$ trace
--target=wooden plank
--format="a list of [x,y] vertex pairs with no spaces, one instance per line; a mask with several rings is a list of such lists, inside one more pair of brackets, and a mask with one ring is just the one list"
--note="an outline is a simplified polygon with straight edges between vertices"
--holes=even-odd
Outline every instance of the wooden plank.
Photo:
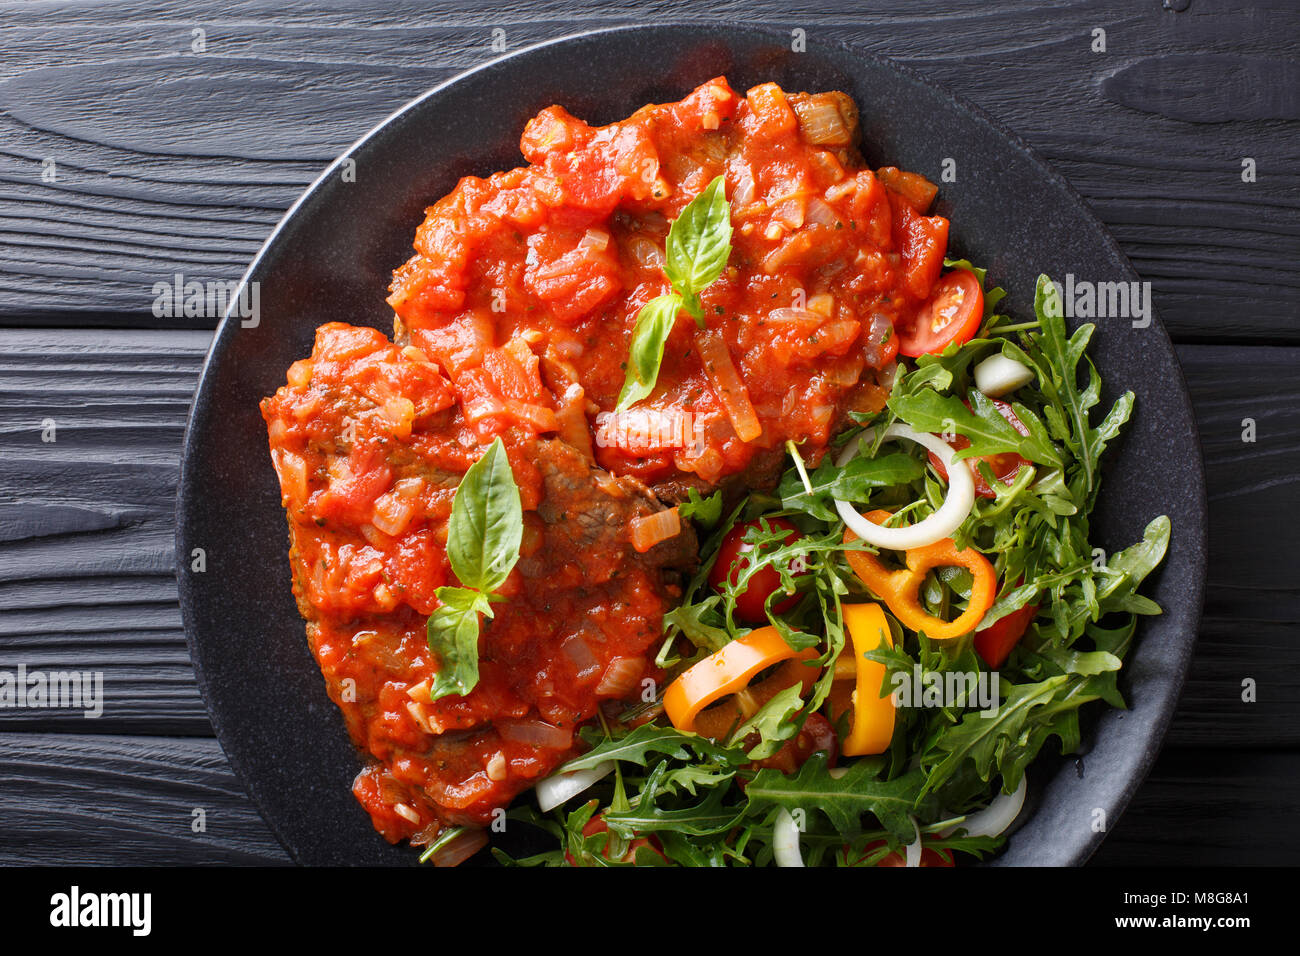
[[[112,4],[0,3],[5,51],[0,74],[0,322],[61,324],[72,310],[87,324],[214,325],[213,317],[174,321],[151,316],[152,285],[177,273],[202,282],[236,279],[280,214],[328,161],[387,113],[443,78],[492,58],[491,29],[503,28],[509,50],[590,27],[644,22],[637,6],[589,0],[491,1],[367,0],[291,13],[264,1],[189,3],[182,13],[163,0]],[[1112,0],[1035,5],[956,0],[938,14],[903,0],[882,0],[865,10],[795,13],[778,0],[718,0],[700,20],[748,22],[807,31],[808,43],[841,42],[903,60],[976,102],[1043,152],[1083,193],[1154,288],[1156,306],[1175,336],[1187,341],[1300,342],[1300,216],[1300,137],[1296,136],[1294,59],[1300,52],[1300,11],[1284,0],[1192,5],[1182,12]],[[1257,182],[1242,182],[1242,158],[1256,160]],[[193,29],[205,30],[205,53],[192,52]],[[1092,52],[1095,29],[1106,30],[1106,52]],[[57,164],[54,182],[41,180],[47,159]],[[1216,82],[1215,78],[1264,78],[1260,84]]]
[[0,669],[99,671],[104,687],[103,714],[89,721],[77,711],[5,710],[0,725],[10,729],[67,730],[80,733],[138,732],[210,735],[211,728],[195,684],[177,604],[173,554],[174,498],[186,415],[210,336],[207,332],[0,331]]
[[[101,670],[107,687],[104,716],[92,722],[70,713],[0,711],[0,727],[102,733],[207,734],[211,731],[189,667],[172,574],[173,500],[183,422],[209,336],[199,332],[0,330],[0,577],[0,668]],[[1300,746],[1293,702],[1300,697],[1300,610],[1291,563],[1261,557],[1262,541],[1271,555],[1300,553],[1300,386],[1293,372],[1300,360],[1299,349],[1184,346],[1179,349],[1200,425],[1211,501],[1211,571],[1205,618],[1187,686],[1170,735],[1170,745],[1223,748]],[[41,443],[40,421],[55,419],[57,442]],[[1242,702],[1242,681],[1250,677],[1258,683],[1256,703]],[[1241,441],[1244,418],[1256,419],[1256,442]]]
[[1097,866],[1293,866],[1300,835],[1295,809],[1300,803],[1300,753],[1248,753],[1165,750],[1132,803],[1091,861]]
[[[69,865],[284,864],[290,861],[245,794],[215,740],[89,735],[2,733],[0,737],[0,815],[0,860],[6,865]],[[203,832],[194,832],[200,817],[195,811],[202,811]]]

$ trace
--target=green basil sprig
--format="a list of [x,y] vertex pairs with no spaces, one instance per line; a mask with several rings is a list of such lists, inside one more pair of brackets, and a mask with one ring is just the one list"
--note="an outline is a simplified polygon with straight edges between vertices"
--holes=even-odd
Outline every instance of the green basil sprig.
[[519,558],[523,521],[520,496],[503,445],[499,436],[480,459],[467,470],[455,494],[448,526],[447,554],[452,570],[463,586],[437,588],[436,595],[440,605],[427,621],[428,646],[439,655],[441,666],[430,689],[432,701],[451,694],[466,696],[479,681],[478,660],[479,615],[493,617],[490,594],[504,584]]
[[730,256],[732,231],[729,203],[726,199],[724,177],[719,175],[685,207],[671,225],[666,242],[664,271],[673,291],[652,299],[640,310],[633,332],[624,384],[615,411],[621,411],[651,394],[656,384],[666,342],[682,309],[695,319],[700,328],[704,328],[704,313],[698,295],[719,277]]

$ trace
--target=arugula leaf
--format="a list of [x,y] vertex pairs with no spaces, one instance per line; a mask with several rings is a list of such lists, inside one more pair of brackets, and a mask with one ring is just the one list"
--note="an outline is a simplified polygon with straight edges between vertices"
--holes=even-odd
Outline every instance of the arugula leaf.
[[937,433],[955,432],[970,441],[969,447],[957,451],[956,459],[1015,452],[1030,460],[1060,467],[1062,461],[1051,445],[1032,433],[1024,437],[997,410],[989,399],[975,388],[969,394],[974,411],[956,396],[942,395],[929,387],[911,393],[890,397],[889,407],[901,419],[919,431]]
[[664,271],[674,289],[687,299],[696,296],[716,280],[724,269],[730,254],[732,230],[729,205],[725,193],[725,178],[720,175],[715,177],[706,189],[692,200],[672,223],[666,242],[666,256]]
[[729,743],[733,746],[741,746],[748,735],[758,733],[761,740],[746,754],[750,759],[761,760],[773,756],[785,741],[795,736],[800,724],[791,718],[804,706],[801,696],[802,684],[796,683],[778,692],[732,733]]
[[[1122,395],[1097,427],[1091,426],[1090,413],[1100,399],[1101,376],[1085,353],[1096,327],[1090,323],[1082,324],[1068,337],[1058,291],[1048,277],[1041,275],[1036,288],[1035,306],[1040,332],[1025,336],[1027,349],[1019,355],[1008,342],[1003,351],[1034,367],[1038,373],[1037,386],[1049,403],[1044,413],[1056,437],[1065,443],[1078,465],[1083,494],[1091,505],[1099,485],[1099,462],[1107,444],[1119,431],[1131,414],[1135,396],[1130,391]],[[1079,384],[1081,363],[1088,383],[1081,389]]]
[[828,775],[826,754],[819,752],[806,761],[795,776],[788,776],[775,769],[766,769],[758,773],[745,789],[751,806],[776,804],[791,812],[797,809],[822,812],[843,837],[852,838],[860,832],[863,814],[872,814],[885,829],[906,842],[911,842],[915,833],[911,819],[925,775],[918,769],[888,781],[878,779],[883,763],[878,759],[861,759],[846,766],[844,774],[838,778]]
[[640,310],[633,332],[624,384],[619,396],[615,411],[621,411],[650,395],[654,390],[668,337],[684,304],[683,298],[675,292],[655,297]]
[[466,695],[475,687],[479,679],[478,658],[479,614],[493,615],[487,596],[481,592],[457,587],[441,587],[435,593],[441,604],[428,619],[427,634],[429,645],[440,657],[440,669],[434,677],[430,693],[431,699],[436,700],[448,695]]
[[1145,530],[1141,541],[1112,556],[1106,565],[1106,573],[1112,579],[1098,591],[1098,600],[1101,611],[1128,611],[1140,614],[1159,614],[1160,608],[1148,599],[1136,594],[1136,589],[1149,574],[1162,562],[1168,547],[1171,531],[1170,518],[1162,515],[1151,521]]
[[654,724],[643,724],[621,737],[607,738],[596,744],[591,751],[566,763],[558,772],[569,772],[591,768],[607,760],[622,761],[645,767],[653,754],[665,755],[678,759],[687,759],[690,751],[703,755],[739,762],[743,757],[739,752],[718,746],[706,738]]
[[727,792],[724,788],[713,788],[698,804],[672,809],[661,808],[653,799],[658,792],[658,781],[651,780],[642,791],[635,805],[626,810],[606,812],[604,818],[611,829],[630,834],[670,831],[698,837],[722,834],[731,829],[744,813],[744,808],[725,804]]
[[1078,746],[1077,708],[1101,696],[1096,677],[1062,674],[1034,683],[1013,685],[991,719],[978,711],[969,712],[934,742],[933,751],[945,755],[929,771],[922,793],[933,793],[968,759],[981,780],[988,781],[996,770],[1003,777],[1003,789],[1009,792],[1017,786],[1021,775],[1049,737],[1055,735],[1061,738],[1063,752],[1069,752]]
[[722,491],[716,491],[707,498],[702,497],[697,489],[693,487],[688,489],[688,500],[680,503],[678,507],[680,518],[693,518],[704,530],[709,530],[716,526],[721,519],[723,506]]
[[[674,628],[696,646],[711,653],[720,649],[733,640],[733,635],[725,627],[725,620],[718,608],[723,599],[715,593],[698,602],[682,604],[663,615],[664,629]],[[712,623],[705,618],[709,618],[717,623]]]
[[463,586],[486,592],[496,591],[504,583],[518,560],[523,528],[521,500],[502,441],[498,436],[483,456],[468,469],[456,491],[448,524],[447,554],[452,570]]
[[829,455],[808,475],[811,493],[804,485],[798,472],[792,469],[786,472],[777,488],[783,508],[805,512],[822,521],[833,522],[839,521],[832,498],[860,502],[866,500],[870,491],[910,484],[924,474],[924,464],[905,453],[893,453],[874,458],[855,457],[842,468],[836,466]]

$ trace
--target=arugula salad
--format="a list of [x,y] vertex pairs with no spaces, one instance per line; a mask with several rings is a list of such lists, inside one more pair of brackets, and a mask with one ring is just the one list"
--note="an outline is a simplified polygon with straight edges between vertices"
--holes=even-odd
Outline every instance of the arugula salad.
[[1023,807],[1027,768],[1046,746],[1067,754],[1079,748],[1081,711],[1092,702],[1124,707],[1117,680],[1139,616],[1161,613],[1137,588],[1166,554],[1171,522],[1158,516],[1133,545],[1109,555],[1091,541],[1089,516],[1100,492],[1102,455],[1132,413],[1132,393],[1101,410],[1099,374],[1087,354],[1092,324],[1068,334],[1056,289],[1045,275],[1037,283],[1034,321],[1018,322],[996,311],[1004,290],[984,288],[985,272],[964,261],[946,262],[977,279],[984,301],[978,335],[899,364],[886,406],[876,416],[860,416],[815,468],[789,443],[787,469],[773,493],[751,493],[724,514],[722,494],[692,497],[679,508],[704,540],[701,565],[666,622],[657,662],[669,677],[639,704],[582,732],[589,750],[537,787],[538,807],[515,807],[508,817],[543,828],[557,843],[550,851],[516,860],[495,849],[499,861],[517,865],[860,866],[947,865],[997,852]]

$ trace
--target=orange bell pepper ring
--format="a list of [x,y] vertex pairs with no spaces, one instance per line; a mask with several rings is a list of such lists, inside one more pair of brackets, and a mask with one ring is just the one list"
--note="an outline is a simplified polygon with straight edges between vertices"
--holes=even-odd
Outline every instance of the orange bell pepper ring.
[[[813,648],[797,651],[790,647],[774,626],[757,629],[727,645],[690,667],[668,686],[664,696],[664,709],[675,728],[695,733],[697,718],[705,708],[729,695],[743,695],[754,676],[775,664],[794,659],[802,662],[819,656]],[[799,663],[811,678],[816,676],[816,670]],[[739,707],[735,712],[742,717],[750,708]]]
[[865,653],[881,647],[892,647],[892,636],[883,612],[878,603],[842,606],[843,621],[850,637],[855,668],[850,730],[841,747],[844,756],[862,756],[882,753],[890,747],[895,723],[895,706],[892,695],[880,696],[886,673],[885,665],[863,658]]
[[[893,571],[886,568],[873,553],[861,551],[846,551],[845,556],[850,566],[867,587],[884,601],[900,622],[912,630],[925,633],[932,640],[950,640],[973,631],[993,604],[997,590],[996,574],[990,562],[974,548],[958,549],[950,537],[926,546],[905,551],[906,567]],[[919,589],[927,573],[935,568],[948,566],[963,567],[971,573],[973,580],[967,610],[952,621],[946,621],[929,613],[920,602]],[[864,516],[878,525],[891,517],[889,512],[878,510]],[[845,544],[857,540],[857,536],[846,529],[844,536]]]

